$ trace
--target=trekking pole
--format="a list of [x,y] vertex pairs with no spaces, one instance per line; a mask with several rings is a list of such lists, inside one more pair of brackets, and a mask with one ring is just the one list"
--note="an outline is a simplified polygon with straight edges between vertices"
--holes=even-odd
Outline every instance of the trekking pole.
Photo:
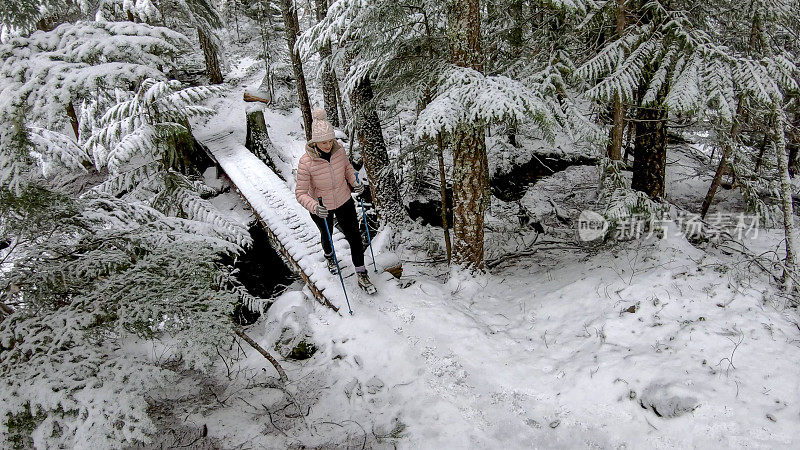
[[[367,235],[371,254],[373,260],[374,272],[377,273],[377,269],[373,250],[371,242],[371,238],[366,214],[363,203],[363,199],[359,194],[359,198],[362,210],[363,217]],[[359,182],[358,177],[358,172],[355,172],[356,182]]]
[[[340,279],[350,315],[354,315],[350,305],[340,268],[333,243],[330,231],[328,227],[327,218],[323,218],[325,231],[331,247],[335,263],[337,267],[337,271]],[[318,197],[319,205],[324,206],[323,203],[322,197]]]

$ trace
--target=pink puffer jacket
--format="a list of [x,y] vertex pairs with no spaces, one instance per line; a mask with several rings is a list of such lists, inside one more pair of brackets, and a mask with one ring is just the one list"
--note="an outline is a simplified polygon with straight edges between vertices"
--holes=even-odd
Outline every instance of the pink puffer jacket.
[[313,213],[318,202],[317,198],[322,197],[324,206],[330,210],[337,208],[351,198],[351,190],[348,183],[352,186],[356,186],[355,171],[350,162],[345,150],[338,140],[334,140],[334,145],[331,150],[331,157],[329,162],[319,156],[319,149],[306,143],[306,152],[300,159],[297,172],[297,180],[295,192],[298,202],[305,208]]

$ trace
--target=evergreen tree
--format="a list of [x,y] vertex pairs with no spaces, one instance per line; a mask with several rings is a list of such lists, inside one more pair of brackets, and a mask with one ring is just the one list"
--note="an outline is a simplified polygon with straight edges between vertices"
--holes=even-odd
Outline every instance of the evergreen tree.
[[221,44],[215,30],[219,29],[223,24],[213,0],[141,0],[134,2],[126,0],[101,0],[96,17],[100,20],[123,20],[138,21],[155,24],[162,24],[182,32],[192,28],[196,30],[199,44],[204,56],[207,75],[211,84],[219,84],[223,82],[223,77],[219,57]]
[[294,75],[300,108],[303,116],[305,134],[307,140],[311,140],[311,127],[312,123],[311,106],[308,95],[301,57],[296,45],[297,37],[300,33],[300,28],[298,20],[297,11],[292,0],[280,0],[279,5],[283,17],[285,36]]
[[[1,46],[0,101],[0,238],[9,244],[0,255],[0,305],[3,312],[0,324],[0,446],[111,448],[146,440],[154,430],[143,394],[159,383],[170,381],[170,372],[154,365],[145,354],[130,353],[131,344],[156,339],[168,340],[175,349],[174,357],[188,367],[208,369],[217,355],[216,348],[233,334],[229,316],[237,302],[260,303],[244,291],[221,260],[250,243],[245,229],[220,216],[201,196],[209,189],[191,177],[188,119],[205,115],[210,111],[194,104],[215,91],[207,87],[183,88],[175,81],[167,81],[158,67],[169,69],[174,55],[189,44],[184,36],[168,29],[130,22],[78,22],[11,38]],[[80,99],[80,141],[61,132],[70,123],[63,106]],[[90,190],[83,188],[87,171],[105,180]]]
[[0,0],[0,32],[4,35],[10,34],[15,35],[25,35],[35,30],[48,31],[53,28],[67,18],[79,16],[88,11],[88,2],[77,0]]
[[[453,150],[454,233],[455,241],[453,256],[456,263],[475,268],[483,268],[483,259],[484,213],[489,202],[488,175],[488,164],[484,131],[480,123],[465,121],[456,125],[452,136]],[[480,24],[480,4],[478,0],[456,0],[448,2],[448,26],[451,37],[451,60],[457,66],[471,69],[479,74],[483,71]]]
[[[324,107],[328,119],[335,128],[340,126],[337,104],[337,95],[338,83],[331,60],[332,52],[330,42],[320,48],[320,60],[321,86],[323,91]],[[317,21],[322,21],[327,13],[327,0],[315,0],[316,13]]]
[[398,225],[402,224],[408,217],[402,207],[394,173],[390,168],[389,159],[383,135],[381,124],[375,109],[374,100],[370,79],[367,75],[356,85],[350,95],[351,103],[355,111],[355,116],[354,120],[361,151],[361,155],[366,169],[372,194],[376,201],[376,205],[382,221]]
[[[38,157],[45,164],[45,173],[50,176],[50,161],[60,161],[73,168],[88,160],[86,152],[60,132],[70,124],[70,117],[64,113],[68,106],[79,99],[103,96],[117,88],[130,89],[147,77],[164,77],[156,67],[169,68],[169,63],[180,48],[189,45],[184,36],[169,29],[141,24],[106,22],[78,22],[74,24],[62,24],[51,32],[36,31],[28,37],[15,37],[0,46],[0,92],[4,99],[0,109],[0,142],[3,154],[12,154],[0,160],[0,182],[13,188],[22,186],[36,164],[22,144],[22,137],[60,143],[47,146],[47,150]],[[21,67],[29,68],[23,72],[19,71]]]

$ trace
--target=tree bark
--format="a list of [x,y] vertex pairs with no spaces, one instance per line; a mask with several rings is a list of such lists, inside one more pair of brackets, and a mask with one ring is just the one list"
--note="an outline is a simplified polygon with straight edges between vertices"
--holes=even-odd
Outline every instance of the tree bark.
[[181,133],[170,137],[171,145],[174,149],[174,154],[168,151],[165,157],[165,167],[184,174],[199,175],[199,170],[205,157],[201,149],[198,145],[191,132],[191,125],[184,119],[179,122],[189,131],[186,133]]
[[67,105],[67,114],[69,118],[74,132],[75,140],[78,141],[79,139],[79,123],[76,112],[71,101]]
[[[667,132],[666,120],[667,116],[667,111],[663,104],[667,94],[667,86],[665,82],[659,91],[653,104],[647,105],[639,105],[636,118],[636,134],[634,142],[634,157],[632,181],[631,188],[643,192],[653,199],[659,200],[664,198]],[[645,71],[645,77],[640,81],[639,94],[640,103],[652,79],[653,68],[649,63]]]
[[[488,164],[484,131],[480,124],[471,123],[457,125],[452,137],[454,153],[453,171],[454,253],[454,262],[469,268],[482,270],[484,266],[484,220],[486,208],[489,202],[488,175]],[[479,0],[450,0],[447,5],[451,59],[454,64],[483,72],[483,59],[481,43],[480,16],[481,6]]]
[[14,309],[4,304],[4,303],[0,302],[0,321],[6,316],[10,315],[14,313]]
[[792,199],[791,183],[789,178],[788,163],[788,159],[786,153],[786,146],[785,131],[786,119],[784,111],[779,108],[776,112],[775,129],[777,161],[780,180],[781,207],[782,207],[785,236],[786,257],[783,278],[783,287],[787,292],[791,292],[794,288],[794,282],[797,271],[796,268],[796,253],[794,223],[794,217]]
[[[513,25],[508,35],[508,43],[511,48],[512,54],[517,55],[522,52],[524,31],[524,27],[527,23],[523,13],[524,0],[512,0],[509,5],[509,9],[513,20]],[[518,130],[517,122],[513,119],[508,125],[506,133],[510,145],[516,148],[518,144],[517,136]]]
[[334,84],[336,96],[336,100],[338,105],[340,118],[340,122],[342,127],[346,127],[348,123],[347,116],[344,107],[344,100],[341,93],[339,86],[338,79],[335,70],[331,67],[331,75],[334,81]]
[[447,211],[446,178],[446,174],[443,153],[444,146],[442,137],[439,133],[436,138],[437,142],[437,155],[440,179],[441,211],[441,215],[443,227],[446,249],[448,264],[450,263],[452,256],[452,246]]
[[761,166],[763,163],[763,157],[770,139],[769,138],[769,133],[765,131],[759,148],[759,152],[756,159],[754,171],[753,173],[757,176]]
[[391,223],[398,224],[406,221],[406,214],[400,201],[398,185],[393,173],[390,169],[389,160],[380,122],[373,104],[373,94],[369,78],[365,78],[356,85],[350,97],[356,115],[355,124],[363,161],[366,169],[371,189],[381,221]]
[[739,118],[742,113],[743,103],[741,95],[738,99],[737,108],[730,131],[730,141],[725,144],[722,149],[722,153],[719,164],[714,177],[705,197],[701,209],[701,218],[705,218],[716,191],[721,183],[724,174],[728,159],[733,149],[731,145],[736,145],[736,141],[740,130],[740,123]]
[[786,145],[790,155],[788,163],[790,176],[793,177],[800,171],[800,115],[795,114],[794,119],[792,120],[787,120],[787,124]]
[[[618,93],[615,97],[613,107],[613,125],[610,134],[610,141],[607,150],[607,156],[612,160],[618,161],[622,159],[622,148],[625,124],[625,107]],[[616,38],[621,40],[626,26],[626,15],[625,4],[626,0],[616,0],[616,9],[615,13],[616,23]]]
[[311,126],[312,120],[310,103],[306,86],[302,63],[299,53],[296,48],[296,41],[299,34],[299,27],[297,13],[292,0],[280,0],[279,3],[284,23],[284,30],[296,83],[297,92],[304,123],[304,127],[307,141],[311,139]]
[[[332,54],[330,42],[319,49],[320,56],[323,66],[321,72],[321,84],[323,93],[324,107],[328,120],[333,126],[338,128],[340,124],[338,113],[336,89],[336,85],[337,81],[334,77],[332,67],[329,59]],[[327,11],[327,0],[315,0],[316,4],[316,12],[317,20],[321,21],[325,18]]]
[[613,125],[610,134],[610,139],[607,151],[607,155],[611,160],[618,161],[622,160],[622,148],[625,123],[624,119],[625,115],[625,108],[618,94],[616,95],[614,100],[613,111]]
[[480,269],[484,268],[484,220],[486,208],[489,201],[488,176],[488,162],[483,129],[471,124],[463,124],[454,132],[453,203],[453,228],[455,239],[453,261],[471,268]]
[[198,38],[204,55],[206,66],[206,71],[211,84],[221,84],[223,81],[217,53],[217,49],[212,40],[201,27],[197,27]]
[[283,178],[283,176],[274,164],[269,151],[272,145],[268,133],[264,117],[263,111],[259,110],[247,111],[246,118],[246,134],[245,147],[249,150],[268,166],[278,177]]

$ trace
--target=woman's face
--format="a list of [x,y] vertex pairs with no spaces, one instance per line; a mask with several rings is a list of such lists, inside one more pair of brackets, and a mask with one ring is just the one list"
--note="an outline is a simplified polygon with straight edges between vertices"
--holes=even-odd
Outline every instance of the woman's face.
[[333,144],[333,140],[329,140],[329,141],[318,142],[317,144],[318,148],[319,148],[326,153],[330,152],[332,148]]

